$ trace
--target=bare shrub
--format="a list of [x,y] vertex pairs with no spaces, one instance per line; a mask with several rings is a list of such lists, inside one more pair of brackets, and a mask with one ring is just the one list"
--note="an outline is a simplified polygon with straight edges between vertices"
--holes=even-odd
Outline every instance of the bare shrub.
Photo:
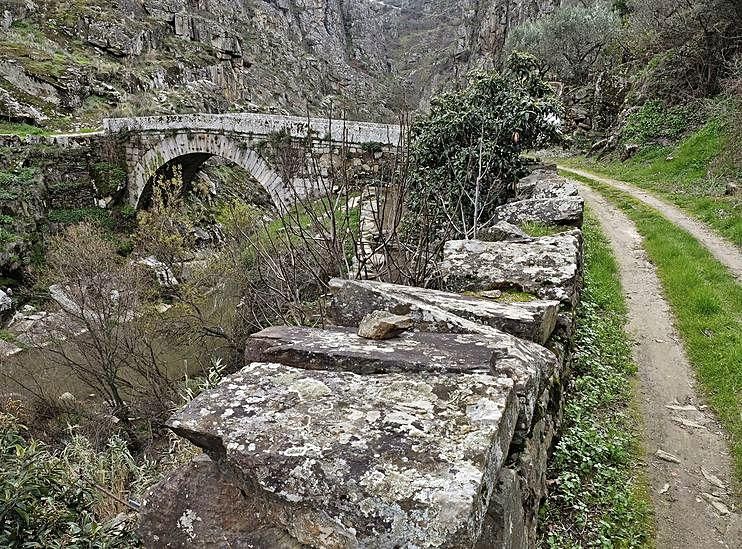
[[167,370],[166,352],[179,343],[178,327],[168,323],[160,323],[153,305],[157,290],[151,276],[139,266],[117,255],[111,243],[105,239],[96,227],[88,224],[81,224],[69,228],[64,234],[52,240],[48,254],[49,278],[56,283],[49,290],[60,306],[65,319],[44,335],[35,339],[34,343],[54,365],[73,375],[103,398],[111,413],[124,427],[134,441],[135,437],[131,421],[136,417],[159,420],[173,408],[175,393],[174,378]]

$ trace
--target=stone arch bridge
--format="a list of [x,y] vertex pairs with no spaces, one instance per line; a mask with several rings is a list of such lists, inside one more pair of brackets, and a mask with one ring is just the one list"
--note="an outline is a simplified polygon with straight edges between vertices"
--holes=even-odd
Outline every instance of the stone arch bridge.
[[378,170],[378,162],[394,153],[401,143],[402,133],[400,126],[363,122],[249,113],[229,114],[196,114],[104,119],[104,131],[110,137],[115,137],[123,144],[128,178],[129,203],[136,208],[145,206],[153,179],[169,167],[176,165],[181,166],[184,183],[188,184],[208,159],[215,156],[231,161],[249,172],[268,193],[278,207],[284,206],[297,196],[302,197],[312,193],[314,184],[306,172],[298,171],[291,181],[284,181],[279,173],[285,173],[262,151],[267,140],[280,133],[307,146],[312,155],[332,155],[342,149],[350,154],[352,163],[372,173]]

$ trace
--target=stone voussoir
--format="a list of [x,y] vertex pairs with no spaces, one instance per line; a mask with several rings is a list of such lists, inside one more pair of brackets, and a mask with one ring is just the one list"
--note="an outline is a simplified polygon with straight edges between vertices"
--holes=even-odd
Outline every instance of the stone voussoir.
[[454,293],[367,280],[330,279],[330,289],[333,294],[330,313],[335,323],[344,326],[357,326],[366,315],[375,310],[386,310],[398,314],[411,314],[415,329],[422,331],[465,333],[482,333],[483,328],[490,327],[543,344],[548,340],[555,326],[559,309],[559,302],[554,300],[536,300],[525,303],[507,303]]
[[281,512],[276,512],[276,526],[301,543],[318,547],[472,547],[479,537],[499,471],[505,459],[514,430],[518,406],[511,379],[484,374],[386,374],[363,376],[348,372],[311,371],[272,363],[253,363],[225,379],[215,388],[197,397],[167,423],[177,433],[205,449],[220,465],[230,469],[248,498],[269,496]]

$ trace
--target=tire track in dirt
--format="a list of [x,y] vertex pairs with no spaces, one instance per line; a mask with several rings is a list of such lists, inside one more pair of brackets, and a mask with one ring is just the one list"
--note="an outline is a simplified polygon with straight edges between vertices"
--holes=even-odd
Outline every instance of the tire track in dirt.
[[644,444],[647,452],[646,464],[654,510],[658,548],[742,548],[742,517],[736,509],[732,489],[732,462],[726,436],[710,411],[699,397],[693,370],[685,354],[679,337],[673,326],[671,311],[664,297],[656,269],[649,261],[643,249],[643,241],[632,221],[595,191],[579,184],[581,194],[600,221],[603,230],[609,239],[620,270],[620,278],[628,309],[628,331],[634,342],[633,353],[638,369],[639,385],[638,389],[644,424]]
[[626,193],[656,210],[670,221],[688,232],[702,244],[715,258],[729,269],[738,282],[742,282],[742,250],[717,234],[701,221],[697,220],[686,214],[676,207],[660,199],[648,192],[631,185],[625,182],[602,177],[584,170],[558,165],[558,169],[568,175],[572,174],[596,180]]

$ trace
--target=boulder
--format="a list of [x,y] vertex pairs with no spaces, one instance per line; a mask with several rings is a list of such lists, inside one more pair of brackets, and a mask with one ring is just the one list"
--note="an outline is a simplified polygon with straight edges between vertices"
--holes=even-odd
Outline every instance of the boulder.
[[518,227],[510,223],[504,221],[500,221],[489,227],[480,230],[478,234],[478,239],[486,241],[503,241],[508,240],[525,241],[530,239],[531,237]]
[[564,225],[576,227],[581,227],[583,222],[584,202],[580,196],[569,196],[565,197],[529,199],[508,203],[496,208],[494,212],[494,220],[503,221],[514,224],[521,224],[525,222],[535,222],[550,225]]
[[57,303],[64,312],[79,317],[83,315],[83,311],[80,305],[72,299],[61,285],[57,284],[52,284],[48,289],[51,299]]
[[317,547],[409,547],[473,546],[479,537],[497,476],[506,456],[514,429],[518,406],[511,379],[484,374],[429,374],[399,373],[364,376],[348,372],[313,371],[269,363],[252,363],[196,398],[167,422],[171,429],[203,448],[224,468],[228,468],[247,499],[270,499],[272,506],[270,525],[285,531],[299,543]]
[[261,331],[248,338],[245,351],[245,362],[272,362],[305,369],[336,371],[349,371],[360,374],[378,374],[412,372],[427,373],[490,373],[497,376],[507,376],[515,382],[515,389],[520,402],[519,429],[527,429],[533,416],[537,401],[549,379],[556,371],[558,363],[553,353],[541,346],[492,329],[486,334],[466,334],[409,332],[394,340],[377,341],[361,339],[348,328],[323,329],[304,327],[276,326]]
[[397,336],[404,331],[412,327],[413,321],[409,315],[399,315],[381,310],[377,310],[370,313],[363,318],[359,324],[357,333],[359,337],[375,340],[380,340],[389,339]]
[[178,285],[179,282],[170,268],[165,264],[152,256],[137,259],[136,264],[144,267],[152,271],[161,287],[166,288],[171,288]]
[[571,307],[576,305],[579,295],[582,254],[581,232],[576,231],[538,238],[526,243],[512,242],[484,242],[476,240],[456,240],[445,243],[441,267],[445,283],[449,288],[460,290],[517,289],[543,299],[553,299]]
[[257,498],[246,498],[241,489],[229,475],[225,475],[207,455],[201,454],[156,485],[149,492],[140,513],[138,532],[146,548],[217,548],[226,547],[272,549],[301,549],[302,545],[292,538],[285,530],[270,526],[274,508],[269,500]]
[[4,291],[0,289],[0,316],[12,310],[12,300],[10,296]]
[[621,150],[621,161],[625,161],[637,154],[640,148],[638,144],[624,144]]
[[13,343],[23,347],[39,347],[68,338],[70,334],[79,334],[84,332],[85,328],[79,320],[71,317],[63,311],[52,313],[43,311],[28,315],[21,313],[16,313],[8,326],[7,330],[13,337]]
[[330,314],[333,322],[342,326],[356,326],[369,313],[375,310],[386,310],[399,314],[411,314],[415,330],[435,332],[474,333],[489,333],[488,328],[495,328],[513,335],[541,343],[546,342],[554,329],[559,308],[558,301],[536,300],[526,303],[503,303],[493,300],[422,288],[399,285],[375,281],[332,279],[329,284],[333,297],[330,307]]

